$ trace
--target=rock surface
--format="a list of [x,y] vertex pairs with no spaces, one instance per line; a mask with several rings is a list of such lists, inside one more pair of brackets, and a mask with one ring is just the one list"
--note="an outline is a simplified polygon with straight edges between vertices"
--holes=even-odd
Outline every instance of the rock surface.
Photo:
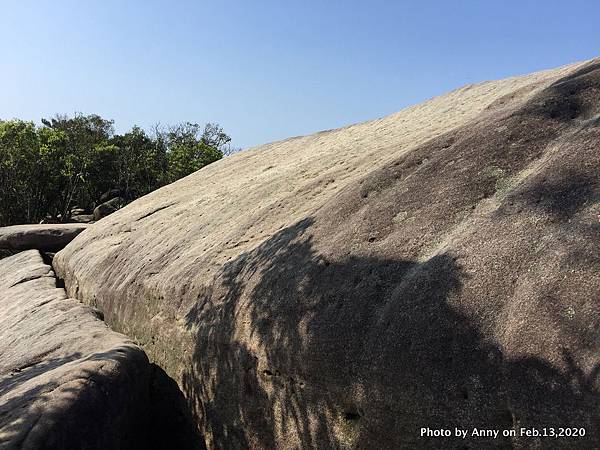
[[113,213],[119,209],[123,203],[123,198],[117,197],[106,202],[101,204],[95,208],[93,212],[93,216],[94,220],[99,220]]
[[64,289],[58,288],[51,268],[45,264],[38,251],[26,251],[0,261],[0,449],[94,449],[149,448],[145,439],[149,401],[150,367],[145,353],[124,336],[110,330],[98,317],[98,312],[67,297]]
[[15,253],[17,252],[6,249],[0,249],[0,259],[7,258],[5,257],[11,256]]
[[100,198],[100,202],[103,203],[115,198],[119,197],[122,195],[122,191],[119,189],[110,189],[102,194]]
[[[145,349],[180,385],[212,448],[485,448],[490,446],[520,448],[594,448],[599,446],[600,298],[600,59],[526,76],[468,86],[379,120],[270,144],[233,155],[130,204],[94,226],[57,255],[54,262],[71,295],[103,310],[110,325],[140,341]],[[420,437],[420,428],[578,427],[586,430],[585,437],[546,441],[533,437],[446,439]]]
[[71,216],[82,215],[86,214],[86,210],[82,208],[76,207],[72,209],[71,210]]
[[79,214],[77,215],[73,215],[71,218],[71,222],[76,223],[91,223],[95,221],[95,218],[93,214]]
[[0,249],[15,251],[19,251],[35,249],[46,251],[57,251],[63,248],[79,234],[86,229],[87,225],[83,224],[34,224],[32,225],[17,225],[5,227],[0,227]]

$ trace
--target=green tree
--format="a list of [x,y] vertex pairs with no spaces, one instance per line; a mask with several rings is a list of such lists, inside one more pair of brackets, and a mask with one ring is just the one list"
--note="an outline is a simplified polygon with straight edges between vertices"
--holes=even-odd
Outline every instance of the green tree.
[[[56,209],[62,220],[67,220],[70,216],[71,206],[77,205],[88,209],[92,207],[95,199],[99,197],[102,187],[96,183],[87,181],[91,173],[98,172],[100,164],[106,162],[106,154],[115,150],[110,148],[108,142],[114,132],[113,127],[113,121],[106,120],[97,115],[87,115],[77,114],[72,118],[58,115],[51,119],[42,119],[43,124],[56,132],[60,132],[62,138],[54,142],[55,147],[50,152],[60,168],[61,182],[60,187],[61,195],[56,201]],[[109,173],[105,177],[108,181],[113,175]],[[110,165],[105,167],[110,171]]]
[[132,200],[148,193],[162,185],[166,169],[165,156],[156,141],[149,137],[141,128],[134,126],[131,131],[121,136],[117,136],[111,141],[118,149],[115,160],[116,165],[114,180],[126,201]]
[[106,191],[117,189],[126,203],[193,172],[221,158],[230,151],[230,139],[220,126],[210,123],[203,128],[194,123],[187,122],[165,129],[157,127],[152,137],[138,126],[121,135],[114,134],[113,122],[96,115],[77,114],[73,117],[58,115],[50,119],[42,119],[43,126],[37,127],[31,122],[18,120],[0,121],[0,226],[21,223],[32,223],[44,220],[68,222],[73,206],[79,206],[91,212]]
[[223,157],[223,147],[229,143],[230,139],[218,125],[208,123],[203,130],[197,123],[185,122],[169,128],[167,132],[162,135],[167,147],[168,173],[167,181],[171,182],[186,176]]
[[35,221],[39,217],[44,201],[44,167],[39,158],[39,138],[33,123],[19,120],[0,122],[0,184],[2,188],[2,196],[0,200],[0,224],[6,224]]

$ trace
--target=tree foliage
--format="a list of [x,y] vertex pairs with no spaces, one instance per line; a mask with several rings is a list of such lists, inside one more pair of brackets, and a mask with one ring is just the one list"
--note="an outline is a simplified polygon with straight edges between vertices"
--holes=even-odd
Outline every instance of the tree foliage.
[[138,126],[121,135],[115,134],[113,122],[96,115],[77,114],[73,117],[58,115],[50,119],[42,119],[42,126],[36,127],[34,123],[20,120],[0,121],[0,226],[21,223],[34,223],[44,220],[57,222],[69,220],[72,208],[77,207],[90,211],[97,205],[105,192],[116,189],[125,202],[129,202],[158,188],[190,174],[228,153],[230,139],[220,126],[210,123],[203,128],[197,124],[187,122],[166,128],[157,126],[151,136]]

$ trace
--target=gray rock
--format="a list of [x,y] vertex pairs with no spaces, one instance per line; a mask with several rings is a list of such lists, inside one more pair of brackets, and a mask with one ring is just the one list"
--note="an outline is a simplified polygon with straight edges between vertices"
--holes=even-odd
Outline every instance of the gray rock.
[[83,224],[35,224],[31,225],[18,225],[0,228],[0,249],[19,251],[35,249],[54,252],[63,248],[80,233],[86,229],[87,225]]
[[91,449],[148,448],[145,440],[149,406],[150,366],[145,353],[125,336],[110,330],[91,309],[68,297],[63,289],[57,289],[54,274],[50,266],[46,265],[37,251],[26,251],[0,261],[0,397],[0,449]]
[[111,214],[117,210],[122,206],[124,202],[122,198],[116,197],[98,206],[94,209],[93,214],[95,220],[99,220]]
[[74,223],[90,223],[94,221],[94,215],[92,214],[82,214],[78,215],[73,215],[70,220]]
[[121,190],[119,189],[110,189],[102,194],[100,198],[100,202],[103,203],[108,201],[114,198],[120,197],[121,195]]

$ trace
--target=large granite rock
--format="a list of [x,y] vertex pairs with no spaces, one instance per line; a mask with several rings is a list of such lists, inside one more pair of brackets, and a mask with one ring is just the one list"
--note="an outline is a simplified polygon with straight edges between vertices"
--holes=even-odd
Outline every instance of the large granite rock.
[[[96,224],[57,255],[54,262],[71,295],[103,310],[109,324],[135,338],[180,385],[212,448],[548,448],[597,448],[600,444],[600,368],[600,59],[527,76],[469,86],[379,120],[270,144],[236,154],[132,203]],[[513,437],[436,438],[421,436],[421,427],[516,430]],[[520,436],[522,427],[585,427],[585,437],[553,439]]]
[[67,297],[64,289],[58,288],[52,269],[45,264],[38,251],[26,251],[0,261],[0,449],[119,449],[147,448],[150,374],[150,367],[145,353],[128,338],[109,329],[99,318],[99,312]]
[[80,233],[87,228],[87,224],[34,224],[30,225],[19,225],[4,227],[0,227],[0,249],[15,251],[20,251],[34,249],[53,252],[57,251],[63,248]]

